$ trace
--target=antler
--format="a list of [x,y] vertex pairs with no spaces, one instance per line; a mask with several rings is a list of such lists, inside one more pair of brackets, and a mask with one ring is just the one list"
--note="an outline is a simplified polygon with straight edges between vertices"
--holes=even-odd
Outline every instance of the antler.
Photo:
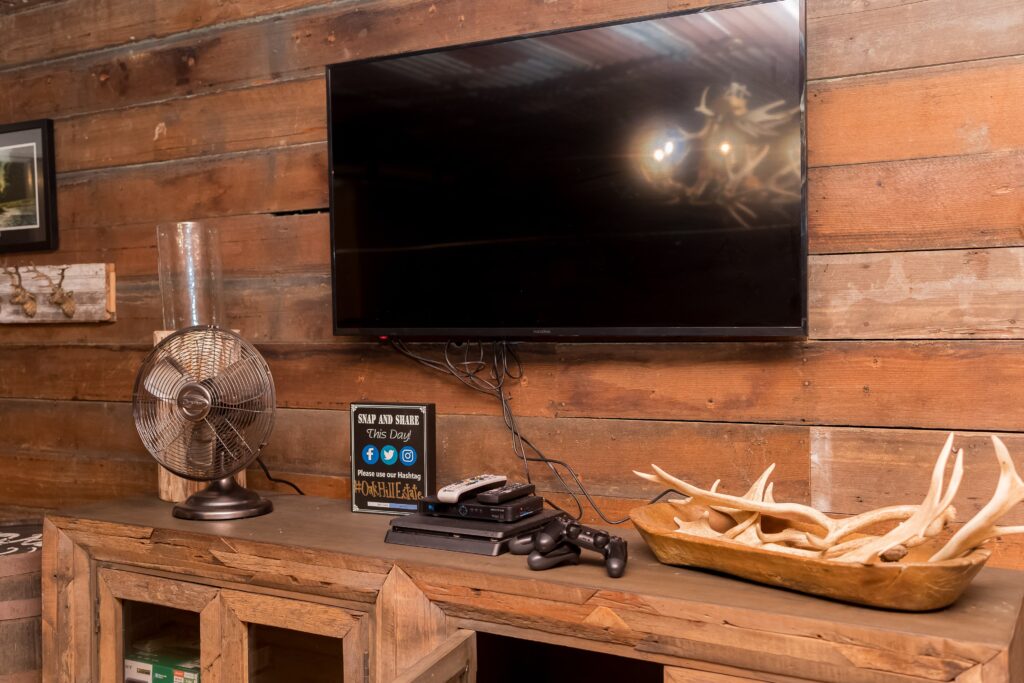
[[1024,526],[1004,527],[997,526],[997,521],[1012,508],[1024,499],[1024,483],[1017,473],[1007,448],[999,438],[993,435],[992,440],[1000,468],[1000,475],[996,490],[991,500],[946,543],[940,550],[931,557],[929,561],[936,562],[959,557],[979,546],[987,540],[998,536],[1024,532]]
[[930,487],[923,502],[909,518],[884,535],[835,557],[836,561],[867,563],[899,546],[909,548],[940,532],[956,512],[951,505],[952,500],[958,490],[963,474],[963,449],[958,451],[950,481],[943,495],[943,487],[946,466],[952,447],[954,435],[951,432],[933,468]]
[[834,521],[816,509],[805,505],[794,503],[768,503],[762,500],[754,500],[698,488],[669,474],[657,466],[652,464],[655,475],[634,471],[636,475],[649,481],[666,485],[690,496],[697,501],[708,506],[719,506],[762,513],[783,519],[814,525],[826,530],[834,526]]
[[[635,472],[642,478],[666,485],[690,496],[690,501],[672,501],[689,521],[677,520],[679,531],[734,540],[749,545],[805,551],[810,554],[845,562],[869,563],[875,560],[894,561],[905,555],[908,549],[939,533],[956,515],[952,503],[964,475],[963,450],[958,450],[947,486],[946,470],[956,434],[950,433],[934,465],[928,492],[921,504],[884,507],[843,519],[834,519],[812,507],[796,503],[778,503],[773,498],[773,485],[767,481],[775,466],[767,468],[742,497],[718,492],[718,481],[709,489],[702,489],[675,477],[653,464],[654,474]],[[994,527],[994,521],[1024,497],[1024,482],[1016,475],[1005,449],[1000,442],[1004,476],[994,502],[984,509],[991,514],[986,517],[981,514],[951,540],[948,552],[953,556],[965,552],[991,536],[1024,531],[1024,527]],[[894,520],[901,523],[883,535],[843,540],[870,526]],[[761,527],[765,516],[791,523],[789,527],[769,533]],[[962,550],[953,545],[953,540],[963,540]]]
[[[834,519],[807,505],[775,502],[773,495],[773,485],[767,481],[775,465],[768,468],[742,497],[718,492],[718,481],[709,489],[701,489],[673,476],[653,464],[654,474],[635,472],[642,478],[670,487],[690,496],[690,501],[671,501],[685,519],[675,518],[680,532],[717,538],[771,550],[824,558],[847,563],[869,563],[875,560],[898,561],[913,547],[938,534],[956,515],[952,503],[964,476],[964,449],[957,450],[948,485],[946,481],[946,470],[955,435],[951,433],[934,465],[928,492],[920,505],[906,505],[881,508],[840,520]],[[991,436],[1000,468],[999,481],[991,500],[929,559],[931,563],[962,557],[993,537],[1024,532],[1024,526],[999,526],[998,521],[1024,499],[1024,482],[1016,470],[1007,448],[997,436]],[[843,541],[853,534],[877,523],[898,520],[902,522],[882,536],[869,535]],[[791,524],[770,534],[761,527],[765,516]]]

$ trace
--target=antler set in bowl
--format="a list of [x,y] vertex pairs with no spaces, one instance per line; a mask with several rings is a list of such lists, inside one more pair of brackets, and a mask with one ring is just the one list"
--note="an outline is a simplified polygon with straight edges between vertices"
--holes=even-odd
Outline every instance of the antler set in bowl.
[[[845,518],[834,518],[804,504],[775,501],[769,479],[775,465],[770,466],[741,497],[720,492],[718,480],[708,489],[698,488],[652,464],[653,474],[636,472],[640,477],[686,494],[689,498],[640,507],[630,516],[660,561],[669,564],[702,567],[792,589],[861,604],[914,611],[941,608],[955,601],[987,560],[990,552],[980,546],[991,538],[1024,531],[1024,526],[1000,527],[997,521],[1024,498],[1024,485],[1003,442],[992,436],[1000,468],[999,483],[991,500],[944,543],[938,537],[957,514],[952,504],[964,474],[962,449],[957,452],[947,482],[946,475],[955,437],[951,433],[933,468],[929,489],[921,504],[889,506]],[[885,533],[867,533],[886,523],[896,523]]]

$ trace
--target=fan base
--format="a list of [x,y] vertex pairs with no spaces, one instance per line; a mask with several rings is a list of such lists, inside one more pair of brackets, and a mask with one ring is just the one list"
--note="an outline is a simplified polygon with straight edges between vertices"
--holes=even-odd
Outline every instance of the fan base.
[[204,489],[192,495],[185,501],[175,506],[173,510],[173,517],[191,520],[214,521],[235,520],[263,515],[273,511],[273,503],[253,491],[238,485],[231,476],[212,482]]

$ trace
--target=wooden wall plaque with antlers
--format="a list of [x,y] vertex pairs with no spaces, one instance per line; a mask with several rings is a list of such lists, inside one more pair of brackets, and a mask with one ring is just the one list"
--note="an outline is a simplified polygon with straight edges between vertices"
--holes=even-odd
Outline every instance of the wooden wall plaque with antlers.
[[114,264],[95,263],[52,266],[19,265],[15,266],[0,266],[0,324],[35,324],[112,322],[116,320],[116,293]]

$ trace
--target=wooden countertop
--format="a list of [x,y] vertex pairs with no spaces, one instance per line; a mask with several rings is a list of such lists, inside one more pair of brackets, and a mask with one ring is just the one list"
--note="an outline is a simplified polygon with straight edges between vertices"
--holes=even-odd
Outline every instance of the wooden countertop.
[[199,522],[177,519],[170,514],[172,505],[150,497],[93,505],[56,513],[62,516],[193,533],[319,550],[334,553],[479,571],[491,574],[614,591],[626,590],[696,602],[733,606],[774,614],[790,614],[881,629],[961,639],[1005,647],[1009,643],[1024,597],[1024,572],[991,568],[984,568],[961,599],[949,608],[930,613],[902,613],[848,605],[698,570],[673,567],[659,563],[631,525],[623,525],[614,531],[629,542],[629,563],[624,578],[609,579],[597,554],[584,551],[580,565],[539,572],[529,570],[523,557],[508,555],[490,557],[389,544],[383,540],[392,516],[350,512],[347,501],[292,495],[275,495],[275,512],[261,517],[228,522]]

